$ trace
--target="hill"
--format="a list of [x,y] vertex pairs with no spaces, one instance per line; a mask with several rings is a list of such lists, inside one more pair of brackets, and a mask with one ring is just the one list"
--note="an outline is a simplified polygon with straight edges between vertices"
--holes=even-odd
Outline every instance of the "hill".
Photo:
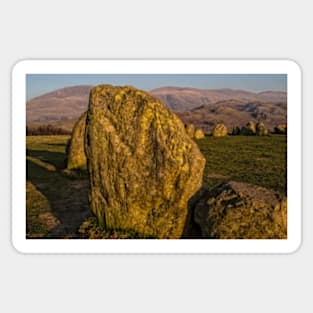
[[27,102],[26,108],[26,112],[27,122],[51,122],[55,121],[76,119],[86,110],[88,105],[89,93],[92,86],[83,86],[78,86],[62,88],[46,94],[34,98]]
[[171,109],[174,110],[189,110],[204,105],[213,104],[221,101],[230,100],[236,100],[244,102],[287,102],[287,95],[285,92],[269,91],[258,93],[249,92],[249,91],[229,89],[214,89],[210,90],[190,88],[168,87],[164,87],[156,89],[150,91],[151,94],[159,99]]
[[[149,93],[159,99],[178,115],[182,119],[184,123],[192,123],[207,132],[212,130],[215,124],[219,122],[224,123],[230,131],[234,126],[241,126],[245,124],[250,120],[256,121],[262,119],[265,123],[267,127],[272,128],[279,124],[286,123],[287,115],[287,96],[286,92],[269,91],[257,93],[242,90],[224,89],[209,90],[192,88],[166,87],[151,90]],[[92,86],[86,85],[82,86],[65,87],[29,100],[26,105],[27,117],[27,124],[34,126],[49,123],[65,129],[71,129],[76,121],[83,112],[87,110],[89,93]]]
[[194,124],[198,128],[202,129],[207,133],[213,130],[214,126],[218,123],[224,123],[230,132],[234,127],[238,126],[240,127],[247,124],[251,120],[255,122],[262,120],[265,124],[267,128],[272,129],[279,124],[285,124],[287,120],[287,104],[284,102],[274,103],[250,102],[246,103],[238,100],[226,100],[213,104],[205,105],[189,110],[177,111],[175,112],[185,124]]

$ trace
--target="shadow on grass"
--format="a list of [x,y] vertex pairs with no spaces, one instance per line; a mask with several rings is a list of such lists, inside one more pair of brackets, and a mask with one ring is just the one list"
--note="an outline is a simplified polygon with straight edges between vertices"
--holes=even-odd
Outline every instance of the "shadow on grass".
[[[59,171],[51,171],[37,164],[30,160],[27,160],[27,178],[46,198],[49,202],[52,213],[61,222],[58,226],[51,230],[46,238],[63,238],[69,236],[74,238],[79,227],[84,220],[91,216],[88,200],[88,180],[84,179],[76,180],[69,179]],[[56,154],[54,152],[38,151],[30,151],[30,155],[34,157],[36,156],[39,158],[48,154]],[[51,160],[51,156],[47,160]]]
[[39,150],[35,150],[27,149],[26,151],[26,155],[35,158],[39,159],[44,162],[49,163],[53,165],[58,169],[64,169],[66,165],[66,156],[64,153],[58,152],[47,151]]

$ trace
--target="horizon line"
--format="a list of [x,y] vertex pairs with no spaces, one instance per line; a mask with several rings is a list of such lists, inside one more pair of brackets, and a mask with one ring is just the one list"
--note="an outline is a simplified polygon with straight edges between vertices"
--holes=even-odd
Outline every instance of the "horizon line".
[[48,91],[31,98],[25,100],[27,101],[27,102],[40,97],[56,91],[69,88],[80,87],[91,87],[91,88],[102,85],[109,85],[118,87],[122,87],[131,86],[140,90],[142,90],[146,92],[151,92],[155,90],[168,88],[183,89],[190,89],[208,91],[213,91],[230,90],[235,91],[248,92],[254,94],[259,94],[269,92],[273,92],[286,93],[287,95],[287,91],[285,90],[265,89],[261,91],[256,91],[251,89],[233,88],[229,87],[221,88],[201,88],[186,86],[182,86],[166,85],[150,89],[137,88],[136,86],[129,84],[124,85],[106,84],[97,84],[93,85],[85,84],[80,84],[78,85],[69,85]]

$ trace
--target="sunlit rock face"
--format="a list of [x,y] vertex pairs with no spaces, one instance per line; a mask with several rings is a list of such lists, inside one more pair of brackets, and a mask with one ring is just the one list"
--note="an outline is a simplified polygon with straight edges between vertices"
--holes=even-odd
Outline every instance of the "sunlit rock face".
[[87,159],[87,164],[90,180],[90,199],[91,209],[98,219],[99,223],[108,229],[123,229],[136,232],[142,236],[161,238],[181,238],[186,221],[188,208],[188,201],[201,187],[205,160],[197,146],[186,133],[183,123],[158,100],[146,93],[132,87],[115,87],[107,85],[96,86],[91,91],[86,122],[86,133],[85,148]]

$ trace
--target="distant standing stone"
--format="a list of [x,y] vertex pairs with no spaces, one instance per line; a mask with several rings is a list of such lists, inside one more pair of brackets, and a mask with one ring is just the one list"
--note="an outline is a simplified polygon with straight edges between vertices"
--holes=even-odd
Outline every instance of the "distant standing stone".
[[88,170],[90,177],[90,199],[91,209],[101,225],[108,229],[118,229],[133,232],[142,236],[150,236],[158,238],[181,238],[187,216],[187,202],[201,187],[205,159],[194,142],[189,138],[182,123],[176,115],[171,112],[158,100],[146,93],[131,87],[115,87],[107,85],[100,85],[91,90],[86,126],[86,150]]
[[201,139],[205,138],[204,131],[203,133],[202,129],[197,129],[194,134],[194,138],[197,139]]
[[263,122],[258,122],[256,125],[256,135],[259,136],[267,136],[268,134],[268,130],[265,126]]
[[212,135],[215,137],[222,137],[227,136],[228,132],[226,126],[223,124],[220,123],[216,125],[213,131]]
[[84,140],[85,136],[86,118],[87,114],[86,112],[81,115],[81,116],[74,126],[69,144],[68,152],[67,169],[69,170],[86,169],[86,162],[87,162],[85,153],[84,148]]

